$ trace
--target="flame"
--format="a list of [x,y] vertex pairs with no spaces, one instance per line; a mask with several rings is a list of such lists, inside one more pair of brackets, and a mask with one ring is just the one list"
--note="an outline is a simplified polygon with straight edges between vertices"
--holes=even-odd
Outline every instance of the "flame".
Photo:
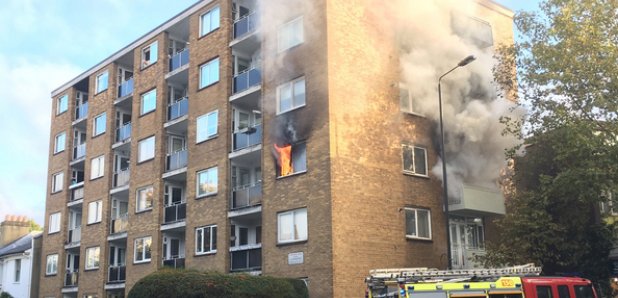
[[280,147],[276,144],[274,144],[274,147],[278,154],[278,162],[280,166],[280,176],[286,176],[292,173],[293,171],[291,156],[291,154],[292,146],[288,144],[283,146],[284,147]]

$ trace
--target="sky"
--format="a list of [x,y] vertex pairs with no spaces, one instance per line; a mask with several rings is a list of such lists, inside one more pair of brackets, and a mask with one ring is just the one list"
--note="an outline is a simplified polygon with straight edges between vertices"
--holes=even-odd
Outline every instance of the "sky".
[[[96,64],[193,4],[197,0],[99,0],[95,1],[73,0],[1,0],[0,5],[0,127],[4,127],[0,141],[0,222],[8,215],[25,215],[42,225],[44,221],[46,191],[48,182],[47,167],[49,148],[49,132],[51,113],[51,92],[60,86]],[[515,11],[536,9],[540,0],[496,0],[501,4]]]

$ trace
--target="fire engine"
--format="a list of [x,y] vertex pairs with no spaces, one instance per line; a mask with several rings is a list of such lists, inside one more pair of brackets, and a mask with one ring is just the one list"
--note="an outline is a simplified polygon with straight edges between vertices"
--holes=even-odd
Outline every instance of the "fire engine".
[[576,277],[550,277],[540,276],[541,268],[530,264],[518,266],[488,269],[468,269],[442,270],[423,268],[379,269],[371,270],[366,280],[367,287],[365,297],[370,298],[387,297],[410,298],[597,298],[596,292],[589,280]]

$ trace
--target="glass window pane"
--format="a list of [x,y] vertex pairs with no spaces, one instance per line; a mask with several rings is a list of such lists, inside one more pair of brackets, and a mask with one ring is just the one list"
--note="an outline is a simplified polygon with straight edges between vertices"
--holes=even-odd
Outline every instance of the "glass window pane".
[[204,229],[204,252],[208,252],[211,251],[211,247],[210,243],[211,237],[211,231],[210,227],[208,227]]
[[207,139],[207,124],[208,120],[206,115],[204,115],[197,118],[196,123],[197,130],[196,135],[196,142],[199,142],[204,140]]
[[540,298],[552,298],[552,291],[550,286],[538,286],[536,287],[537,293],[537,297]]
[[279,241],[289,241],[293,240],[293,217],[292,213],[283,213],[279,215]]
[[196,232],[196,252],[203,252],[203,229],[197,229]]
[[210,14],[210,31],[215,30],[213,29],[219,28],[220,16],[220,11],[219,7],[217,7],[213,9]]
[[211,239],[212,239],[211,244],[211,250],[215,250],[217,249],[216,245],[217,239],[217,226],[213,226],[212,228],[212,232]]
[[295,218],[294,216],[295,224],[295,240],[306,240],[307,238],[308,229],[307,220],[307,211],[306,209],[303,209],[295,211]]
[[200,69],[200,88],[207,87],[205,86],[209,85],[210,78],[209,77],[210,73],[208,67],[208,65],[203,65]]
[[424,238],[430,238],[430,220],[429,211],[427,210],[417,210],[418,222],[418,236]]
[[207,128],[208,126],[207,133],[208,137],[211,137],[217,134],[217,127],[218,117],[218,113],[217,111],[208,115],[208,123]]
[[146,259],[151,259],[151,238],[149,237],[144,240],[145,258]]
[[413,159],[412,148],[408,147],[410,146],[402,146],[403,162],[403,170],[405,171],[414,172],[414,166],[412,161]]
[[210,70],[209,78],[210,80],[208,84],[211,84],[215,82],[219,81],[219,58],[217,58],[211,62],[209,68],[210,68],[209,72]]
[[305,103],[305,80],[303,79],[294,83],[294,107],[298,107],[304,105]]
[[570,298],[570,295],[568,286],[564,285],[558,285],[558,290],[559,298]]
[[155,144],[155,138],[154,136],[147,139],[143,140],[139,142],[138,151],[138,162],[144,161],[149,159],[154,158]]
[[414,150],[414,163],[415,173],[423,175],[427,175],[426,162],[425,151],[423,148],[415,147]]
[[158,42],[154,42],[150,47],[150,63],[153,63],[157,61],[158,57]]
[[406,219],[406,235],[411,236],[417,236],[416,227],[416,217],[415,210],[406,209],[405,211]]
[[156,89],[153,90],[148,92],[142,95],[141,99],[141,114],[143,114],[147,113],[156,109]]
[[307,170],[306,159],[306,143],[300,143],[302,144],[297,144],[293,146],[292,151],[292,164],[293,172],[295,173],[302,172]]
[[286,84],[282,86],[281,85],[279,92],[280,92],[279,97],[279,112],[284,112],[290,110],[292,107],[292,93],[291,86],[290,84]]

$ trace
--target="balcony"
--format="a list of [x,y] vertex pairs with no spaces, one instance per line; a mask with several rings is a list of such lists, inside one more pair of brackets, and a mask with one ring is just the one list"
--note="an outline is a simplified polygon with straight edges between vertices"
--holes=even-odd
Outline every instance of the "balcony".
[[188,157],[187,149],[183,149],[169,154],[166,157],[166,170],[167,172],[177,170],[186,167],[187,163],[187,155]]
[[450,212],[456,215],[469,216],[498,215],[505,215],[505,201],[500,191],[469,185],[462,185],[460,192],[460,196],[456,198],[449,198],[449,208]]
[[74,246],[80,243],[81,241],[81,227],[77,227],[69,231],[68,236],[68,246]]
[[110,229],[110,234],[115,234],[125,232],[127,231],[128,223],[128,214],[124,214],[117,218],[111,220]]
[[131,129],[132,127],[131,122],[128,122],[117,128],[116,133],[116,142],[124,142],[130,139],[131,137]]
[[233,30],[233,35],[234,39],[238,39],[246,35],[255,31],[258,25],[258,15],[255,13],[251,13],[239,19],[234,21]]
[[262,124],[256,125],[234,133],[233,136],[233,151],[239,150],[260,144],[261,144],[262,140]]
[[169,71],[172,72],[176,70],[189,63],[189,50],[190,49],[186,48],[181,51],[177,53],[170,57],[169,64]]
[[121,283],[125,281],[126,279],[126,266],[110,266],[108,269],[108,283]]
[[87,102],[80,105],[77,105],[76,109],[75,107],[75,121],[78,121],[86,118],[88,114],[88,102]]
[[239,93],[248,89],[251,87],[261,85],[261,73],[260,69],[256,68],[251,68],[240,73],[234,76],[233,81],[233,94]]
[[231,248],[231,271],[252,271],[261,270],[261,245],[257,248],[250,248],[246,249],[240,248]]
[[76,201],[81,200],[84,198],[84,188],[82,187],[78,187],[80,188],[76,188],[71,191],[71,196],[70,201],[72,202]]
[[183,202],[178,204],[167,206],[165,206],[164,217],[164,224],[172,223],[180,221],[185,220],[186,216],[186,202]]
[[71,272],[69,271],[65,273],[64,287],[77,287],[78,285],[78,272]]
[[85,157],[86,153],[86,143],[85,143],[77,145],[73,149],[73,161],[79,160]]
[[166,267],[179,269],[181,268],[185,268],[185,257],[183,256],[175,256],[177,257],[173,257],[166,259],[163,260],[163,266]]
[[134,86],[134,82],[133,78],[129,78],[131,79],[125,81],[118,86],[118,98],[123,98],[133,94]]
[[167,121],[172,121],[177,119],[188,114],[188,97],[185,97],[180,100],[173,103],[168,106],[168,110]]
[[232,190],[232,197],[231,208],[232,210],[250,207],[261,205],[262,193],[262,186],[261,182],[251,185],[237,187]]
[[117,171],[114,173],[113,182],[113,187],[116,188],[122,187],[128,185],[128,184],[130,180],[130,168],[128,168],[121,170]]

